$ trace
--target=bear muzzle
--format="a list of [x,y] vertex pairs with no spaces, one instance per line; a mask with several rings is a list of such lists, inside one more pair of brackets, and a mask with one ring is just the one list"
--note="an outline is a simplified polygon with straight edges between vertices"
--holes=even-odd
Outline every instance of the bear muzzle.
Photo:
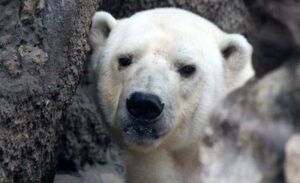
[[160,98],[156,95],[147,93],[139,92],[135,92],[126,100],[126,104],[127,110],[131,118],[135,120],[141,121],[145,123],[152,123],[156,121],[161,115],[164,108],[164,104],[161,102]]
[[126,107],[128,116],[130,119],[131,123],[126,125],[123,129],[126,136],[131,138],[143,140],[142,139],[154,140],[159,138],[160,136],[156,126],[157,126],[163,115],[162,114],[164,109],[164,105],[158,96],[154,94],[139,92],[133,92],[130,96],[126,101]]

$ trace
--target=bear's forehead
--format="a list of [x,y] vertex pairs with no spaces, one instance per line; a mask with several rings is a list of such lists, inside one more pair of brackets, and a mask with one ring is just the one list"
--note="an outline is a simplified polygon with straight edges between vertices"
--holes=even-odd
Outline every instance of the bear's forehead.
[[[170,13],[164,11],[155,13],[154,12],[147,13],[139,13],[129,18],[119,20],[113,31],[113,35],[108,42],[107,50],[115,50],[112,52],[106,52],[115,55],[124,55],[128,54],[137,55],[153,54],[154,53],[162,56],[166,58],[177,58],[180,60],[192,60],[203,56],[204,55],[208,55],[218,49],[216,35],[222,33],[218,28],[200,17],[189,13],[183,12],[183,15],[177,11]],[[211,57],[217,57],[215,52]]]
[[216,47],[216,41],[209,31],[208,33],[198,30],[191,26],[191,27],[186,26],[180,27],[169,22],[160,21],[142,22],[137,22],[133,21],[127,22],[120,26],[115,35],[117,35],[114,42],[117,44],[113,44],[118,48],[112,49],[123,54],[130,53],[134,52],[141,53],[145,51],[151,52],[155,52],[162,55],[175,55],[178,57],[195,57],[200,54],[208,48]]
[[163,35],[167,35],[167,37],[174,39],[174,37],[192,37],[194,38],[202,36],[209,37],[213,40],[215,38],[214,33],[210,28],[192,21],[186,20],[181,20],[177,21],[173,18],[169,18],[162,16],[148,16],[146,17],[135,17],[125,20],[121,22],[119,27],[122,32],[127,36],[136,35],[140,35],[159,36],[163,37]]
[[207,45],[211,44],[202,40],[197,41],[197,39],[185,35],[179,32],[172,33],[166,30],[153,30],[145,29],[147,30],[140,29],[136,29],[132,27],[127,29],[127,34],[122,31],[123,35],[116,39],[116,44],[112,44],[115,46],[115,54],[120,55],[126,55],[127,53],[135,55],[151,53],[154,53],[162,56],[167,57],[172,55],[178,57],[190,57],[188,58],[196,57],[197,55],[202,53],[201,44]]
[[119,43],[128,45],[133,43],[137,46],[139,41],[141,45],[142,44],[156,44],[166,44],[166,46],[170,47],[170,45],[186,43],[198,45],[199,44],[214,44],[218,42],[218,38],[222,36],[223,32],[218,28],[210,22],[194,14],[185,11],[173,9],[156,9],[158,10],[146,11],[136,14],[129,18],[119,20],[116,27],[114,29],[115,34]]
[[132,28],[131,31],[138,31],[149,32],[155,30],[160,31],[164,31],[170,33],[175,33],[179,35],[182,34],[194,34],[192,33],[203,34],[215,38],[219,36],[223,33],[219,28],[209,21],[197,15],[183,10],[163,8],[164,9],[159,9],[148,11],[144,11],[136,14],[129,18],[120,21],[122,25],[128,29]]

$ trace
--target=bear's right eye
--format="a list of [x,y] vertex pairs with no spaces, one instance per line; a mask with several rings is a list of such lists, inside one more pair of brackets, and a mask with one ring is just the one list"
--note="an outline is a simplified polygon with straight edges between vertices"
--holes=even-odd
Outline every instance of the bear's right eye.
[[124,67],[125,67],[129,66],[132,62],[132,58],[129,56],[127,57],[121,57],[118,59],[119,65],[119,66]]
[[191,65],[187,65],[182,67],[178,70],[180,74],[184,77],[190,77],[194,72],[195,74],[196,69],[195,66]]

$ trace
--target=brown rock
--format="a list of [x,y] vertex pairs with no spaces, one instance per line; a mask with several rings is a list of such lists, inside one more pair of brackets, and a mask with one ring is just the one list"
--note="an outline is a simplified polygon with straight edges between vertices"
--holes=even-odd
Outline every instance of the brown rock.
[[253,61],[257,76],[261,77],[270,71],[280,67],[283,63],[288,62],[291,58],[299,56],[300,44],[299,34],[300,30],[300,3],[296,0],[279,1],[271,0],[244,0],[251,15],[252,20],[248,26],[249,36],[251,42],[254,47]]
[[0,7],[0,129],[0,183],[8,183],[53,182],[57,158],[58,141],[61,134],[61,123],[62,113],[70,102],[79,81],[79,77],[82,72],[84,60],[88,51],[87,42],[87,36],[92,15],[100,1],[88,0],[69,1],[19,0],[0,0]]

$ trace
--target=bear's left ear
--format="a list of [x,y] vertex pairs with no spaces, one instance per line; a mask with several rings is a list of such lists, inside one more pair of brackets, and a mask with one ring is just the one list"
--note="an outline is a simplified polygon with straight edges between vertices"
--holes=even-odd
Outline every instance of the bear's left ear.
[[220,49],[228,67],[233,71],[237,71],[241,70],[250,62],[251,62],[252,51],[252,47],[248,42],[242,35],[236,34],[228,34],[221,40],[220,45]]
[[254,72],[251,61],[252,53],[253,50],[251,45],[248,42],[242,35],[236,34],[227,34],[221,41],[219,45],[220,45],[220,49],[222,53],[223,57],[225,61],[224,66],[225,64],[226,78],[228,87],[233,89],[234,88],[242,85],[243,84],[254,75]]
[[92,23],[91,30],[89,36],[89,42],[93,49],[96,50],[103,47],[105,44],[106,40],[108,37],[111,31],[114,27],[116,25],[117,21],[112,15],[106,12],[102,11],[99,11],[95,13],[92,19]]

